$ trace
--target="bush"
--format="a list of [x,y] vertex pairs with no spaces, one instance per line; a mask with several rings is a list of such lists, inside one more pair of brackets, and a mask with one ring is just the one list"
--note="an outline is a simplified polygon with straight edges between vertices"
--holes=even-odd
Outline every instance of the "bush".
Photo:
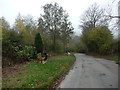
[[110,49],[113,55],[119,55],[120,50],[119,52],[120,48],[120,39],[118,38],[119,39],[114,39],[110,46],[111,48]]
[[2,60],[3,62],[3,66],[7,66],[8,64],[8,62],[13,64],[25,61],[28,61],[32,59],[34,55],[35,51],[35,48],[32,46],[24,46],[24,42],[23,44],[22,42],[21,38],[22,39],[19,34],[18,34],[14,32],[10,31],[9,33],[5,33],[7,34],[3,36],[2,41],[2,52],[3,60]]
[[18,63],[18,60],[16,59],[17,55],[17,53],[15,49],[15,47],[22,45],[22,46],[25,44],[23,44],[21,35],[16,32],[12,30],[7,30],[7,31],[3,33],[2,31],[2,62],[3,64],[1,65],[5,66],[13,64]]
[[93,29],[92,29],[89,34],[89,38],[87,46],[88,48],[88,50],[98,53],[103,54],[109,54],[110,52],[109,50],[110,46],[111,42],[112,44],[113,39],[112,35],[108,28],[106,27],[97,27]]
[[21,61],[21,62],[25,61],[29,61],[32,60],[33,57],[35,52],[35,47],[31,46],[26,46],[21,50],[20,51],[19,47],[15,47],[17,54],[17,59]]
[[20,35],[17,33],[13,31],[9,31],[11,30],[7,31],[9,32],[3,33],[2,38],[2,55],[5,57],[11,58],[15,58],[16,55],[15,48],[13,48],[21,44],[22,40],[21,35]]
[[111,54],[110,45],[108,44],[104,44],[100,46],[99,49],[99,53],[102,54],[106,55]]
[[110,54],[111,53],[110,48],[110,46],[113,40],[113,37],[110,31],[107,27],[96,27],[88,31],[83,33],[80,39],[81,39],[80,51],[84,51],[93,52],[101,54]]

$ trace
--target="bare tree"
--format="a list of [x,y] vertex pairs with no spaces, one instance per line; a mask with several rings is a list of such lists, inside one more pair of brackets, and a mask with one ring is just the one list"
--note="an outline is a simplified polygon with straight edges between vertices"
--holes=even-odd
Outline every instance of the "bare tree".
[[108,15],[107,17],[105,14],[105,9],[101,8],[100,7],[100,6],[95,3],[89,7],[83,15],[81,19],[81,23],[83,23],[79,26],[83,28],[81,29],[87,30],[85,29],[91,28],[95,28],[97,26],[108,26],[108,21],[110,20]]

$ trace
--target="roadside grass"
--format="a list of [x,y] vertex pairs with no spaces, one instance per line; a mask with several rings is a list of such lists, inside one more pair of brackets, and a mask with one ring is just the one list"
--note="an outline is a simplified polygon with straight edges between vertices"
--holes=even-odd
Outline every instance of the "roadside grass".
[[110,55],[106,55],[105,57],[105,55],[101,55],[94,53],[87,53],[87,55],[89,55],[100,58],[105,58],[106,59],[115,61],[115,62],[120,64],[120,56],[115,55],[111,55],[110,57]]
[[115,61],[119,61],[120,60],[120,56],[112,56],[111,59]]
[[115,61],[116,63],[120,65],[120,56],[111,56],[111,59]]
[[64,56],[66,55],[62,56],[61,58],[61,56],[49,59],[48,60],[45,64],[40,64],[35,62],[31,62],[28,64],[22,65],[21,69],[18,74],[13,77],[9,77],[3,78],[2,85],[3,88],[43,88],[50,87],[53,83],[54,85],[55,80],[59,78],[62,74],[68,70],[69,66],[74,62],[75,58],[74,56]]
[[0,88],[2,88],[2,80],[0,80]]

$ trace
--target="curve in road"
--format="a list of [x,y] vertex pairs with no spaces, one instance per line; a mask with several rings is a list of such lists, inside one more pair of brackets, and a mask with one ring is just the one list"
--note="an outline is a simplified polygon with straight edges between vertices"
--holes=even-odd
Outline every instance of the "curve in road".
[[75,64],[71,70],[69,71],[68,75],[66,75],[65,79],[62,81],[58,87],[59,88],[118,88],[118,65],[113,61],[108,60],[99,58],[97,58],[83,54],[75,54],[76,60]]

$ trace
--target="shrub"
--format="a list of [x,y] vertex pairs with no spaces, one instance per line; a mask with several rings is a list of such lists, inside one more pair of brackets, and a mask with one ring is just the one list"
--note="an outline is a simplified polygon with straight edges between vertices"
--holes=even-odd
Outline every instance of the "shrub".
[[102,54],[106,55],[111,54],[110,47],[110,45],[108,44],[104,44],[100,46],[99,49],[99,53]]
[[16,49],[17,55],[17,59],[21,61],[22,61],[22,62],[27,60],[28,61],[32,60],[33,57],[35,52],[35,47],[31,46],[26,46],[21,50],[20,51],[20,47],[15,47]]
[[81,39],[81,43],[79,44],[82,44],[80,48],[81,49],[85,51],[98,53],[101,54],[110,54],[111,53],[110,48],[110,46],[113,40],[113,37],[110,30],[109,31],[108,27],[102,26],[100,27],[96,27],[88,31],[83,33],[80,39]]
[[42,53],[43,51],[43,44],[42,39],[40,33],[37,33],[35,37],[35,40],[34,45],[36,49],[37,53]]
[[5,57],[11,58],[15,58],[16,54],[15,49],[15,47],[21,44],[22,40],[21,36],[17,33],[13,31],[9,31],[5,33],[3,33],[2,38],[2,55]]

